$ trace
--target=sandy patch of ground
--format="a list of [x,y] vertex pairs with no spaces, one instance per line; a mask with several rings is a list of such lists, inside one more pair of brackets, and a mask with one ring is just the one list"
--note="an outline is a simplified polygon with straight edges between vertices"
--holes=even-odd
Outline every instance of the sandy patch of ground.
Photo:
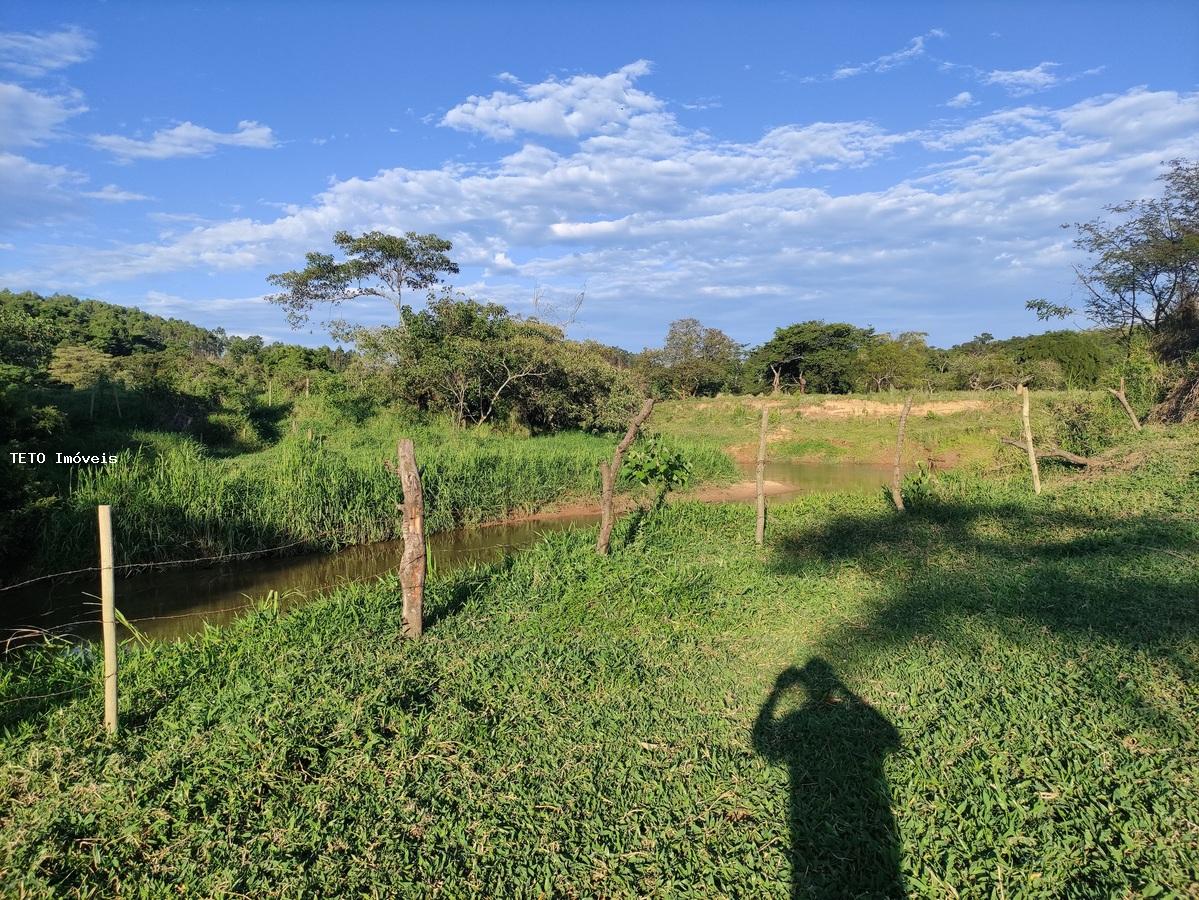
[[[804,418],[823,419],[839,419],[863,416],[870,417],[897,417],[902,409],[902,403],[885,403],[877,401],[853,398],[826,400],[820,404],[802,407],[799,411]],[[913,403],[910,414],[914,416],[923,416],[930,412],[939,415],[946,415],[982,409],[986,406],[985,400],[969,400],[937,401],[922,403]]]
[[[756,483],[753,479],[729,484],[715,484],[702,486],[697,489],[667,496],[668,503],[680,500],[697,500],[703,502],[742,502],[752,500],[756,497]],[[569,500],[530,514],[512,516],[498,522],[485,523],[492,524],[584,518],[599,515],[599,496],[593,499]],[[614,499],[614,508],[617,513],[627,512],[640,504],[652,503],[652,495],[638,499],[625,495],[617,495]],[[764,492],[767,497],[795,492],[795,488],[781,482],[764,480]]]

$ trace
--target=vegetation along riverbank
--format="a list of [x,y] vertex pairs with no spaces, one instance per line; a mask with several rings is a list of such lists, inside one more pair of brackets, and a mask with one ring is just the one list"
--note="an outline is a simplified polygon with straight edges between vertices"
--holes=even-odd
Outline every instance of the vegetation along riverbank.
[[767,547],[754,548],[752,508],[681,503],[618,524],[610,559],[595,556],[591,531],[559,533],[513,559],[433,579],[423,640],[401,641],[398,590],[391,578],[356,586],[283,615],[266,608],[225,628],[175,644],[126,645],[122,661],[125,732],[111,743],[97,729],[97,662],[92,655],[39,651],[5,674],[4,697],[74,692],[5,706],[0,758],[0,884],[25,895],[165,894],[183,886],[198,894],[516,895],[534,888],[547,895],[787,896],[835,892],[920,894],[1141,895],[1198,889],[1199,705],[1191,682],[1199,660],[1199,430],[1185,426],[1127,436],[1088,473],[1046,464],[1046,493],[1032,496],[1025,471],[909,478],[905,515],[879,494],[813,495],[771,509]]

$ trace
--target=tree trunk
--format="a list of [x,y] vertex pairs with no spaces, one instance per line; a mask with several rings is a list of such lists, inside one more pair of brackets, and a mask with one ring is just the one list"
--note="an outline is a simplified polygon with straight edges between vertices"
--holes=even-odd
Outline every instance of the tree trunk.
[[624,455],[635,439],[638,431],[651,414],[655,401],[651,398],[645,400],[640,410],[630,423],[626,432],[616,449],[610,463],[600,462],[601,480],[601,523],[597,540],[596,551],[603,556],[609,554],[610,538],[614,523],[613,497],[616,478],[619,474]]
[[406,635],[413,638],[419,637],[423,630],[423,592],[426,570],[426,551],[425,547],[423,490],[415,457],[413,442],[409,439],[401,439],[397,449],[398,469],[402,484],[403,496],[403,552],[400,569],[400,577],[403,594],[403,628]]
[[[1036,451],[1036,459],[1057,459],[1077,466],[1091,466],[1093,460],[1070,452],[1051,444],[1044,448]],[[1026,449],[1026,445],[1023,441],[1019,441],[1009,438],[1000,438],[1001,444],[1018,448],[1022,450]]]
[[1132,422],[1134,429],[1138,432],[1142,430],[1142,426],[1135,412],[1132,408],[1127,399],[1125,391],[1125,378],[1121,376],[1120,383],[1120,387],[1118,391],[1111,388],[1107,389],[1120,403]]
[[772,395],[778,395],[781,389],[780,386],[781,370],[775,366],[771,366],[772,376]]
[[769,409],[764,405],[762,410],[756,471],[756,483],[757,513],[755,539],[757,546],[764,545],[766,510],[764,483],[764,476]]
[[1022,421],[1025,444],[1028,455],[1032,477],[1034,493],[1040,495],[1041,487],[1036,452],[1034,446],[1030,423],[1030,408],[1029,393],[1026,385],[1021,385],[1022,407]]
[[905,508],[901,492],[902,458],[907,420],[913,400],[913,396],[909,395],[904,404],[899,418],[897,443],[892,476],[891,493],[893,501],[897,510],[903,512]]

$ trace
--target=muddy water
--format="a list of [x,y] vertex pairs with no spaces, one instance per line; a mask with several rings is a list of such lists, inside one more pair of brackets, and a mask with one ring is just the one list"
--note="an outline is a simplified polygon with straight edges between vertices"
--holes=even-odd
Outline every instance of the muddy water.
[[[157,570],[117,581],[117,607],[144,635],[170,640],[199,631],[205,623],[217,625],[231,620],[269,592],[277,591],[282,606],[298,603],[343,584],[371,579],[399,568],[402,553],[401,540],[350,547],[335,553],[237,561],[209,569]],[[45,583],[0,594],[0,641],[29,628],[47,629],[76,640],[98,639],[98,577],[83,581]],[[442,572],[474,562],[487,562],[535,542],[547,533],[595,524],[599,514],[585,514],[461,529],[432,536],[429,543],[435,571]],[[889,479],[889,471],[876,466],[779,462],[766,465],[765,480],[786,484],[786,490],[772,497],[772,502],[818,491],[875,490]],[[743,465],[743,475],[753,478],[753,464]]]

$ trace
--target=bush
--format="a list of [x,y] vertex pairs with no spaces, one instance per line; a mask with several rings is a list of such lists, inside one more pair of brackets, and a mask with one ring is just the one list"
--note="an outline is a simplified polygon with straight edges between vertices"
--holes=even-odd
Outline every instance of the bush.
[[1049,424],[1046,435],[1063,449],[1085,456],[1092,456],[1116,444],[1130,432],[1130,426],[1127,417],[1114,398],[1095,394],[1088,394],[1082,397],[1071,396],[1051,398],[1048,402]]

